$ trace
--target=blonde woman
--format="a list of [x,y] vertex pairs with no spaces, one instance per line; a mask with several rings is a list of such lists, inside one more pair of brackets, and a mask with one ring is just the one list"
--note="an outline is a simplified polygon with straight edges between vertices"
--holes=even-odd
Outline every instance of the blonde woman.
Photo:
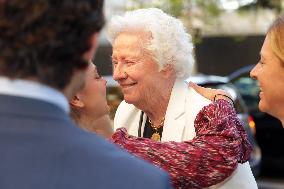
[[260,95],[259,109],[262,111],[272,115],[279,119],[284,126],[284,95],[283,97],[284,91],[284,43],[283,45],[284,37],[284,14],[276,20],[269,29],[266,36],[265,40],[260,53],[260,59],[256,66],[252,70],[250,74],[252,78],[253,78],[259,81],[260,92],[259,97]]

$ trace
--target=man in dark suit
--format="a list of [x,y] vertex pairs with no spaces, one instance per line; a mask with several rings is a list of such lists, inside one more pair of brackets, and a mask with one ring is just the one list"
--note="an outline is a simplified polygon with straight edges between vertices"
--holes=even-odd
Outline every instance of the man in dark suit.
[[70,121],[68,101],[83,85],[88,60],[92,59],[95,52],[98,34],[104,23],[102,8],[103,4],[102,0],[79,0],[75,1],[67,0],[1,0],[0,5],[0,189],[82,189],[102,189],[109,188],[128,189],[143,188],[151,189],[170,188],[168,177],[165,173],[150,165],[118,149],[94,134],[87,133],[76,126]]

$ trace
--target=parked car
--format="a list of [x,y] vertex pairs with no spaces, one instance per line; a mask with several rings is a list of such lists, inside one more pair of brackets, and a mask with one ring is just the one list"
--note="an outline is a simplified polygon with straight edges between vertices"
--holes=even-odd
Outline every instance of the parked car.
[[250,78],[249,73],[255,65],[249,65],[238,70],[234,72],[228,76],[229,81],[233,83],[240,92],[244,100],[248,107],[249,112],[252,116],[255,122],[256,126],[256,138],[259,145],[262,151],[262,163],[261,174],[271,174],[275,175],[284,174],[284,152],[283,148],[284,144],[284,130],[280,121],[272,116],[265,113],[259,111],[258,107],[259,99],[259,90],[258,83],[255,79]]
[[222,89],[228,92],[232,97],[234,101],[236,111],[238,116],[243,123],[244,127],[249,139],[253,146],[253,151],[251,155],[251,157],[249,161],[253,173],[255,177],[258,177],[260,171],[262,156],[261,150],[255,139],[255,124],[253,119],[251,115],[249,114],[248,109],[241,95],[237,89],[232,83],[228,82],[228,78],[226,77],[217,76],[211,75],[204,75],[200,74],[200,75],[193,76],[187,79],[186,82],[191,81],[201,86],[205,87]]
[[[253,145],[253,152],[250,159],[250,163],[254,176],[258,176],[260,167],[261,159],[261,151],[256,141],[255,140],[253,132],[255,131],[253,125],[254,123],[251,117],[249,116],[247,108],[236,88],[231,83],[227,83],[228,79],[224,77],[210,76],[201,75],[199,76],[190,77],[187,81],[191,80],[192,81],[202,86],[214,88],[221,88],[229,92],[233,98],[239,118],[244,122],[244,127],[248,135],[249,139]],[[111,118],[113,118],[118,105],[123,99],[123,95],[120,90],[117,83],[113,80],[111,76],[106,76],[107,84],[107,95],[108,103],[110,107],[110,112]],[[249,122],[253,126],[251,127],[249,126]]]

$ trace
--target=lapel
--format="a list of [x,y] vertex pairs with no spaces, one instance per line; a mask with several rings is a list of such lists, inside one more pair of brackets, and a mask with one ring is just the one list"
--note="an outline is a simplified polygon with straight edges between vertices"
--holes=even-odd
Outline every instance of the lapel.
[[[140,119],[142,111],[138,109],[135,108],[135,112],[133,116],[130,116],[134,119],[127,122],[132,124],[129,124],[128,132],[130,135],[137,136],[138,138],[138,133],[140,121]],[[143,136],[144,130],[146,119],[147,117],[145,113],[143,115],[141,127],[141,137]]]
[[182,141],[183,131],[184,133],[185,121],[186,117],[185,116],[186,96],[187,92],[188,89],[186,84],[183,80],[177,79],[174,85],[172,90],[171,95],[167,109],[166,113],[164,126],[163,130],[162,141],[178,141],[176,142]]
[[205,106],[211,103],[211,101],[205,98],[199,94],[193,89],[188,87],[186,83],[182,80],[177,80],[174,85],[171,95],[167,110],[165,119],[165,123],[163,131],[162,141],[174,141],[178,142],[186,140],[192,140],[196,135],[194,125],[194,121],[199,111]]
[[[114,122],[114,131],[118,128],[123,127],[127,129],[127,131],[130,135],[137,136],[138,136],[138,132],[139,124],[140,120],[141,110],[137,109],[134,105],[126,103],[125,101],[122,101],[117,110],[115,115]],[[143,118],[142,129],[142,134],[143,136],[144,127],[146,119],[146,115],[144,114]]]

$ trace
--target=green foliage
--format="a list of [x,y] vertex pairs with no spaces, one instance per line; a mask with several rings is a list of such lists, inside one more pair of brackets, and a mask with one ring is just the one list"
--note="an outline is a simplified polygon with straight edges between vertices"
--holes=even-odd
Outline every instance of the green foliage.
[[141,8],[146,8],[155,7],[161,9],[169,14],[173,15],[173,16],[177,17],[181,16],[182,13],[184,9],[184,5],[183,0],[150,0],[146,1],[142,0],[129,0],[131,6],[127,7],[129,11],[130,10],[133,10]]
[[198,7],[207,13],[208,15],[216,17],[217,16],[219,16],[222,11],[222,10],[219,5],[219,0],[205,0],[207,1],[201,0],[193,0],[191,1],[195,2],[196,6]]
[[259,8],[271,9],[275,10],[280,13],[282,9],[281,2],[281,0],[258,0],[252,3],[239,8],[240,11],[248,11],[257,10]]
[[182,11],[184,8],[183,1],[181,0],[166,0],[167,3],[169,7],[168,10],[170,14],[176,17],[180,17],[182,13]]
[[[194,43],[200,43],[202,38],[202,25],[213,26],[218,25],[218,17],[225,11],[226,11],[223,7],[221,0],[146,0],[129,0],[131,6],[127,7],[129,11],[130,10],[141,8],[147,8],[154,7],[162,9],[163,11],[180,19],[181,19],[192,35]],[[241,7],[237,10],[240,15],[246,16],[249,11],[257,11],[260,9],[271,9],[277,13],[280,13],[282,10],[282,6],[281,4],[283,0],[256,0],[249,4],[243,5],[243,0],[238,0]],[[234,39],[236,41],[240,41],[245,40],[239,36]]]
[[211,16],[218,16],[222,10],[220,8],[218,5],[218,0],[189,0],[185,1],[181,0],[150,0],[146,1],[142,0],[129,0],[131,6],[128,7],[128,10],[132,10],[140,8],[145,8],[154,7],[159,8],[168,13],[176,17],[180,17],[184,15],[187,11],[191,11],[189,7],[193,7],[191,6],[194,5],[198,7],[207,14]]
[[[212,16],[214,17],[219,16],[222,11],[224,11],[221,7],[221,0],[146,0],[148,1],[142,0],[127,0],[132,3],[130,4],[133,5],[127,8],[130,10],[141,8],[157,7],[174,16],[179,17],[185,14],[186,11],[190,11],[190,7],[197,7],[207,14],[208,16]],[[282,0],[257,0],[247,5],[240,7],[240,10],[247,10],[249,11],[254,10],[258,8],[268,8],[273,9],[279,12],[283,9],[282,8],[281,4]],[[235,0],[240,2],[242,1],[240,0]]]

